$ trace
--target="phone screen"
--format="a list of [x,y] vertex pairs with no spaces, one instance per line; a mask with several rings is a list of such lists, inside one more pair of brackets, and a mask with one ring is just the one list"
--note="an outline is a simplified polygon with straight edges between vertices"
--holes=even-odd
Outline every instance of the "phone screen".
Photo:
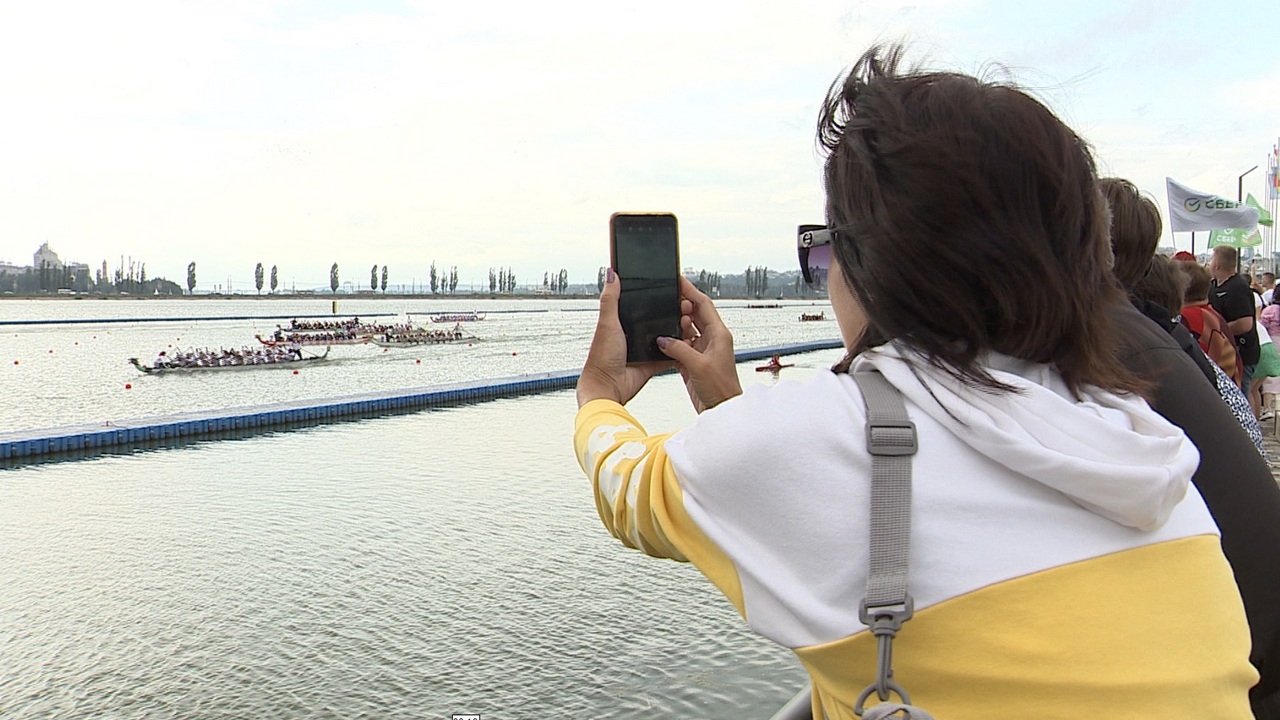
[[615,214],[611,219],[611,245],[612,265],[621,283],[619,313],[622,326],[627,339],[627,362],[634,363],[668,359],[656,346],[658,336],[680,337],[679,259],[677,221],[672,214]]

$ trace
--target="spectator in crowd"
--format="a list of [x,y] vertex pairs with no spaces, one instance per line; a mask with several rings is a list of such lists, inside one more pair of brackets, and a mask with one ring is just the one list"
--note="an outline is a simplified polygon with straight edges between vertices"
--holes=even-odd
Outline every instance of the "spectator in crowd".
[[1276,282],[1276,275],[1270,271],[1261,273],[1259,283],[1261,290],[1261,298],[1265,306],[1272,304]]
[[[956,74],[899,70],[899,50],[870,51],[831,90],[819,121],[829,228],[802,250],[829,245],[829,292],[848,355],[835,368],[806,381],[740,389],[731,335],[709,299],[681,277],[683,336],[659,343],[680,370],[699,416],[692,427],[671,435],[649,435],[624,406],[664,364],[628,365],[618,311],[619,281],[608,274],[593,342],[578,381],[574,446],[603,522],[623,543],[652,555],[692,561],[731,601],[754,630],[793,650],[811,674],[814,718],[847,719],[877,673],[877,643],[857,607],[867,588],[871,460],[859,373],[879,373],[903,398],[920,443],[914,462],[909,586],[916,597],[892,654],[897,679],[911,691],[911,701],[941,718],[1020,717],[1251,717],[1246,694],[1258,676],[1248,664],[1248,628],[1210,514],[1190,480],[1200,457],[1183,433],[1150,409],[1137,393],[1157,394],[1157,386],[1118,361],[1153,367],[1173,348],[1177,379],[1197,371],[1169,335],[1133,310],[1111,277],[1106,209],[1087,145],[1047,109],[1014,87]],[[1230,415],[1200,374],[1190,396],[1214,422]],[[1228,427],[1227,447],[1246,435]]]
[[1255,414],[1258,414],[1257,400],[1249,394],[1255,369],[1260,358],[1260,346],[1257,332],[1254,295],[1247,282],[1236,272],[1238,253],[1237,248],[1227,245],[1219,245],[1214,247],[1208,269],[1213,280],[1208,299],[1211,306],[1226,319],[1228,326],[1236,340],[1243,366],[1241,387],[1249,398]]

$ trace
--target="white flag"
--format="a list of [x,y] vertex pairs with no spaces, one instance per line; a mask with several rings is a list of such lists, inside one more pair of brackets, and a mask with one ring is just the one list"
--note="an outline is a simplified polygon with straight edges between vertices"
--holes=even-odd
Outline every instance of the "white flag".
[[1167,177],[1166,182],[1171,230],[1175,232],[1223,229],[1256,229],[1260,217],[1257,210],[1242,203],[1194,190],[1180,184]]

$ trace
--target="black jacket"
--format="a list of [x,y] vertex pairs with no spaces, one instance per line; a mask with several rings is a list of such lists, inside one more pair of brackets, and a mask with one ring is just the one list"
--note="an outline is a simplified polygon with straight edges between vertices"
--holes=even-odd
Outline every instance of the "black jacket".
[[[1167,332],[1129,305],[1117,303],[1111,315],[1122,344],[1124,361],[1129,368],[1155,384],[1151,404],[1156,411],[1183,430],[1200,451],[1201,461],[1193,480],[1220,530],[1224,553],[1231,566],[1244,603],[1253,644],[1250,659],[1260,674],[1260,681],[1249,694],[1257,719],[1280,720],[1280,486],[1235,417],[1191,359]],[[1213,623],[1213,608],[1205,608],[1204,622]]]

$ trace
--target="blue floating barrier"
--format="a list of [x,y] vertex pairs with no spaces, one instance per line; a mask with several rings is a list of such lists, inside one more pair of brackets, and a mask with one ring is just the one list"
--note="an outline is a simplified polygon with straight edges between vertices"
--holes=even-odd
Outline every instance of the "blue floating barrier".
[[[433,408],[569,388],[576,384],[578,373],[570,370],[553,373],[495,379],[428,389],[420,388],[400,394],[382,393],[375,397],[365,396],[313,404],[289,403],[289,407],[280,407],[245,413],[242,408],[234,414],[218,415],[213,410],[203,417],[167,421],[159,418],[131,420],[128,427],[85,432],[84,427],[34,431],[43,435],[0,442],[0,458],[32,458],[73,449],[127,446],[151,440],[187,437],[196,438],[221,431],[268,428],[274,425],[319,422],[386,413],[409,408]],[[734,358],[739,362],[768,357],[775,354],[794,354],[842,347],[840,340],[739,351]]]

